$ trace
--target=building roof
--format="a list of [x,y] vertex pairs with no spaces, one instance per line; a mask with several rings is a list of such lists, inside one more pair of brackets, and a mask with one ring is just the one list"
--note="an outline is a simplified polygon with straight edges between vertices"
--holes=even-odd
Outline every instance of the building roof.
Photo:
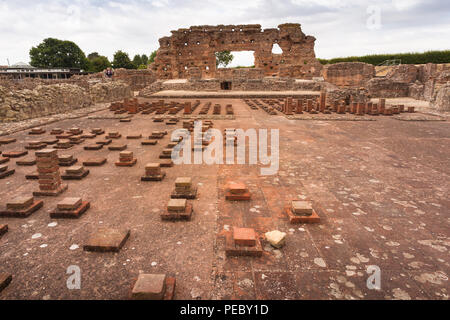
[[35,68],[30,65],[26,63],[22,62],[18,62],[18,63],[12,65],[8,68],[26,69],[32,69]]

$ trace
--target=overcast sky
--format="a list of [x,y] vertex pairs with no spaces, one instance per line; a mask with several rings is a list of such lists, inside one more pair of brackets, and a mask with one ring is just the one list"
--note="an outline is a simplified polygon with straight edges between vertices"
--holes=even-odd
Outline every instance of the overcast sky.
[[[325,58],[376,53],[388,53],[450,49],[450,0],[444,0],[254,0],[210,0],[204,1],[182,0],[132,0],[128,1],[82,0],[75,1],[61,0],[36,1],[32,0],[0,0],[0,65],[7,65],[8,57],[11,64],[21,61],[29,63],[29,49],[48,37],[74,41],[87,54],[95,51],[112,59],[114,52],[120,49],[129,53],[131,59],[136,54],[149,54],[158,48],[158,38],[170,35],[171,30],[197,25],[238,24],[261,24],[263,28],[271,28],[285,22],[300,23],[305,34],[316,36],[316,55],[320,58]],[[252,64],[251,57],[243,57],[237,64]]]

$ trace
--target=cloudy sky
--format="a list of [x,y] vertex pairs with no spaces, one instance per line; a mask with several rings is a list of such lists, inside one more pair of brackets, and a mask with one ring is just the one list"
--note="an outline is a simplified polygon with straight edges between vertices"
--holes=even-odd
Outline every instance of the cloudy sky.
[[[286,22],[301,23],[305,33],[316,37],[316,55],[321,58],[327,58],[375,53],[388,53],[450,49],[450,0],[253,0],[208,0],[204,1],[186,0],[132,0],[128,1],[88,0],[41,0],[0,0],[0,65],[7,65],[7,58],[11,64],[21,61],[29,62],[28,52],[32,46],[37,46],[46,36],[75,41],[86,54],[95,51],[112,58],[114,52],[120,49],[129,53],[131,58],[136,54],[149,54],[158,48],[158,38],[170,35],[171,30],[193,25],[242,24],[261,24],[263,28],[270,28]],[[251,57],[243,57],[236,64],[252,64]]]

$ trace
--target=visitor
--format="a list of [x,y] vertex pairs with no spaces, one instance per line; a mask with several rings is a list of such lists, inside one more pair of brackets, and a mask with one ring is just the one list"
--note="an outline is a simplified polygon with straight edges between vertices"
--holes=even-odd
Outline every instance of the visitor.
[[112,78],[113,74],[114,76],[114,71],[112,70],[113,69],[108,67],[105,72],[106,77],[111,78]]

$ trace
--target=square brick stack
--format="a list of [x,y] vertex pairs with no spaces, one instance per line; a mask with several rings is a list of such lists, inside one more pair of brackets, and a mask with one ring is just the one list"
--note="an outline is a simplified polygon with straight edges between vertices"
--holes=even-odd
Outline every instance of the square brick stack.
[[64,166],[66,167],[74,165],[78,160],[71,155],[59,155],[58,158],[58,162],[59,166]]
[[251,199],[251,195],[244,183],[238,182],[230,182],[227,187],[227,190],[225,196],[226,200],[244,201],[249,200]]
[[119,154],[119,161],[114,164],[117,166],[133,166],[136,164],[137,160],[134,156],[132,151],[121,151]]
[[168,277],[164,274],[139,274],[138,278],[132,290],[131,294],[131,298],[135,300],[172,300],[174,296],[175,286],[176,280],[172,277]]
[[78,197],[68,197],[59,202],[58,203],[56,209],[51,212],[50,215],[51,218],[78,218],[90,207],[90,203],[86,201],[82,201],[82,199]]
[[64,132],[64,130],[60,128],[53,128],[50,133],[52,135],[56,135],[63,134]]
[[175,182],[175,189],[172,193],[171,198],[176,199],[184,198],[185,199],[195,199],[197,195],[197,188],[192,187],[192,179],[189,177],[178,177]]
[[67,139],[62,139],[58,141],[55,148],[60,149],[70,149],[72,146],[71,141]]
[[162,213],[161,215],[161,219],[164,220],[190,220],[193,212],[193,208],[191,204],[187,203],[187,199],[170,199],[167,207],[167,211]]
[[59,168],[57,152],[55,149],[44,149],[35,153],[36,157],[36,167],[37,165],[39,187],[40,191],[34,192],[33,195],[38,196],[55,196],[67,190],[67,185],[62,184]]
[[91,134],[92,133],[96,135],[100,135],[104,133],[105,131],[101,128],[94,128],[91,130]]
[[289,219],[290,223],[294,224],[299,223],[320,223],[320,218],[317,214],[313,208],[312,203],[309,201],[292,200],[290,204],[285,207],[285,212]]
[[27,217],[39,209],[44,205],[42,200],[37,201],[31,196],[20,196],[7,203],[6,210],[0,211],[0,216],[7,217]]
[[82,131],[81,129],[77,127],[74,127],[69,129],[69,133],[71,133],[73,135],[79,135],[83,133],[83,129]]
[[9,170],[8,165],[0,165],[0,179],[4,178],[11,175],[15,173],[15,169],[10,169]]
[[260,257],[262,254],[262,249],[261,242],[257,234],[254,229],[248,228],[233,227],[233,232],[227,232],[225,236],[225,252],[227,256],[249,256]]
[[122,136],[121,135],[119,132],[115,131],[111,132],[110,131],[106,137],[106,139],[118,139]]
[[66,169],[65,174],[61,175],[62,179],[69,180],[80,180],[87,176],[89,174],[89,170],[85,169],[82,165],[74,165],[76,166],[72,166]]
[[142,178],[141,176],[141,181],[162,181],[166,174],[165,173],[161,171],[161,167],[160,163],[147,163],[145,167],[145,174]]
[[39,127],[35,127],[37,128],[32,128],[30,132],[29,130],[29,134],[32,135],[38,135],[42,134],[46,132],[45,130]]

